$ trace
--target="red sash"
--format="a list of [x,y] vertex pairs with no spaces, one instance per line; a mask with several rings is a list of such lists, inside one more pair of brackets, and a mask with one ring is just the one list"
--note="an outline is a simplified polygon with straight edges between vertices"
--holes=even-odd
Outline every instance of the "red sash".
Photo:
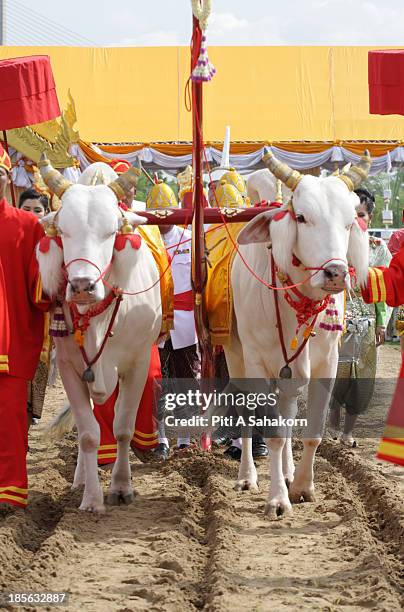
[[189,289],[189,291],[174,295],[174,310],[190,311],[194,310],[193,291]]

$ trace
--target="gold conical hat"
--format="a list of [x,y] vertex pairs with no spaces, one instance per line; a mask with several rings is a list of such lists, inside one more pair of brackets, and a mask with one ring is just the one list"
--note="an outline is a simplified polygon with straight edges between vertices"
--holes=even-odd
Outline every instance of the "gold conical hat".
[[216,196],[218,204],[220,208],[241,208],[246,207],[242,196],[239,190],[232,184],[228,183],[224,180],[222,180],[216,189]]
[[234,185],[243,196],[247,195],[246,194],[246,184],[242,176],[233,168],[232,168],[222,176],[222,180],[224,180],[228,183]]
[[162,181],[158,181],[151,189],[147,197],[146,202],[146,209],[155,209],[174,208],[178,208],[178,203],[175,195],[173,191],[167,184]]

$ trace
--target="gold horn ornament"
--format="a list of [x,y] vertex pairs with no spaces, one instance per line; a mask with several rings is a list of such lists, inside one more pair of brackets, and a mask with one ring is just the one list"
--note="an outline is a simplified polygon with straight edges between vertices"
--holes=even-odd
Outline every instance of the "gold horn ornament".
[[46,153],[43,153],[40,160],[39,164],[38,164],[42,178],[45,183],[50,190],[60,198],[61,198],[68,188],[72,186],[72,183],[63,177],[61,173],[53,167],[46,155]]
[[139,178],[141,174],[141,163],[139,159],[137,167],[132,167],[128,170],[122,174],[115,180],[107,185],[114,193],[120,202],[124,198],[132,187],[136,187]]
[[264,149],[263,161],[267,167],[272,173],[274,176],[280,180],[288,187],[293,191],[295,190],[302,177],[302,175],[296,170],[294,170],[287,165],[279,161],[267,147]]
[[351,166],[347,172],[343,172],[338,178],[344,182],[347,186],[350,191],[353,191],[359,187],[360,185],[368,176],[371,165],[371,159],[369,151],[365,150],[364,154],[361,159],[357,166]]

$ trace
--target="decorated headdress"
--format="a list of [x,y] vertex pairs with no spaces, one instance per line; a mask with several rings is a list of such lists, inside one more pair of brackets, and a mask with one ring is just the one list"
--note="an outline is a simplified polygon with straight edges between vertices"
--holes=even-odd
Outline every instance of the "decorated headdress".
[[39,193],[48,197],[50,203],[50,207],[52,211],[56,211],[60,208],[61,204],[60,200],[57,195],[50,190],[45,183],[37,166],[33,166],[33,173],[34,177],[33,184],[34,189]]
[[218,181],[222,179],[223,175],[227,173],[230,169],[229,157],[230,151],[230,126],[227,126],[226,129],[221,160],[220,166],[214,169],[211,173],[211,181]]
[[178,208],[179,206],[175,195],[173,191],[167,184],[160,180],[151,188],[146,200],[146,209],[150,209],[154,210],[172,208]]
[[177,177],[179,192],[179,200],[182,201],[186,193],[192,192],[193,184],[193,171],[192,166],[188,165],[183,172],[179,173]]
[[224,180],[228,183],[235,186],[244,197],[247,193],[246,184],[243,178],[234,168],[229,168],[231,169],[222,176],[222,180]]
[[121,159],[114,159],[110,161],[109,160],[108,164],[116,173],[116,174],[120,175],[124,173],[129,170],[132,166],[131,165],[128,161]]
[[12,167],[10,157],[1,144],[0,145],[0,167],[4,168],[7,172],[10,172]]
[[215,191],[216,193],[216,198],[219,208],[243,208],[249,205],[249,199],[247,198],[245,199],[235,185],[228,183],[224,180],[221,180]]

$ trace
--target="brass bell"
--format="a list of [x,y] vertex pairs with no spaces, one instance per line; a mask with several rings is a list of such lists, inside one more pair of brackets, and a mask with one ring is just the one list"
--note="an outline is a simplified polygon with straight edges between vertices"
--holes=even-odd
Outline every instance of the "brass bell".
[[133,228],[125,217],[123,217],[123,223],[120,231],[122,235],[123,234],[133,234],[134,232]]
[[51,237],[55,237],[58,235],[58,231],[56,225],[53,223],[52,223],[47,226],[45,231],[47,236]]

